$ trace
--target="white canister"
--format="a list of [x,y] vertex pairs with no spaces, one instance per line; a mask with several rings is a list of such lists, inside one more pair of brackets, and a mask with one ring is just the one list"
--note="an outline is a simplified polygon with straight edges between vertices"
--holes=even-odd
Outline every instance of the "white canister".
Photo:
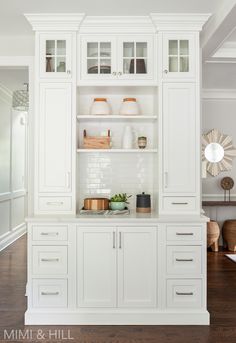
[[106,98],[95,98],[91,107],[90,112],[91,115],[110,115],[111,113],[111,109],[109,104],[108,103]]
[[133,140],[134,142],[133,132],[131,126],[126,126],[123,133],[122,146],[123,149],[132,149],[133,147]]
[[140,113],[139,105],[138,104],[136,98],[124,98],[120,108],[120,115],[139,115]]

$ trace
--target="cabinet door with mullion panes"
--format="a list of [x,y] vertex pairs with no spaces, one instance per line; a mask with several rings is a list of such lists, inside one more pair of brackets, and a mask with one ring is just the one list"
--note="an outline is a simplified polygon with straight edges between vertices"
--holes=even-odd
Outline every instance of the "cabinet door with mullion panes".
[[113,39],[101,38],[96,39],[92,38],[91,39],[86,37],[87,38],[82,39],[82,79],[108,79],[116,77],[115,62],[115,42]]
[[120,38],[118,41],[118,49],[119,53],[118,68],[118,77],[125,79],[149,79],[153,78],[153,45],[152,38],[148,37],[140,38],[132,38],[128,37],[126,38]]
[[71,59],[72,55],[71,50],[71,35],[59,35],[61,36],[53,35],[42,35],[40,38],[40,48],[41,62],[40,73],[41,77],[48,77],[71,78]]
[[189,35],[165,34],[163,37],[163,48],[164,46],[163,53],[163,78],[182,77],[194,77],[195,73],[195,50],[196,52],[195,45],[195,39],[194,35]]

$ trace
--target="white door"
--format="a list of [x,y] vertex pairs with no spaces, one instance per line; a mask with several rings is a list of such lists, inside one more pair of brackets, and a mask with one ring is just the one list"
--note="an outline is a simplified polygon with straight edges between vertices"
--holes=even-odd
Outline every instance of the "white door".
[[72,72],[72,34],[65,34],[62,33],[58,34],[40,34],[40,76],[44,78],[71,78]]
[[86,36],[81,38],[81,78],[84,80],[103,80],[116,79],[117,75],[116,70],[116,40],[114,37],[102,36]]
[[195,88],[195,84],[191,83],[167,83],[163,85],[163,171],[163,193],[170,195],[182,195],[196,192],[196,121]]
[[116,262],[116,229],[111,227],[107,228],[98,228],[78,228],[78,253],[77,257],[78,277],[78,307],[116,307],[116,269],[117,271]]
[[60,192],[67,193],[71,192],[71,187],[72,140],[72,133],[71,96],[72,92],[70,83],[40,83],[40,90],[39,117],[39,155],[38,159],[39,179],[39,192],[43,193],[48,192],[54,193]]
[[163,78],[167,79],[172,78],[190,78],[195,76],[195,64],[196,42],[194,34],[178,33],[178,34],[175,33],[171,34],[163,34]]
[[117,71],[118,79],[139,80],[149,80],[154,78],[153,61],[154,57],[153,55],[154,51],[153,46],[153,38],[145,36],[129,36],[118,38],[117,51],[118,49],[118,56]]
[[156,307],[156,250],[156,227],[146,227],[134,228],[126,227],[124,228],[118,228],[118,303],[118,307]]

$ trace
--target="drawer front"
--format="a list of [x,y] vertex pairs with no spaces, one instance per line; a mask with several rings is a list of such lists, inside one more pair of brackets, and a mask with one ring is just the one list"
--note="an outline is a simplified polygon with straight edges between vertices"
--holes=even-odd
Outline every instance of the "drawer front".
[[34,279],[32,283],[33,287],[32,291],[33,299],[33,307],[66,307],[68,306],[67,295],[67,280],[59,279]]
[[54,212],[71,211],[72,209],[72,201],[71,197],[45,197],[41,196],[40,198],[39,196],[39,210],[42,211],[49,212],[49,214],[52,210]]
[[177,212],[182,212],[189,211],[189,212],[197,210],[196,209],[196,198],[194,197],[164,197],[163,202],[164,211]]
[[186,275],[201,274],[202,272],[201,250],[201,246],[167,246],[167,274],[177,275]]
[[166,237],[167,241],[201,241],[202,239],[202,227],[200,226],[187,226],[180,225],[182,226],[173,225],[169,225],[171,226],[167,226],[166,231]]
[[67,246],[33,246],[33,262],[32,266],[34,275],[58,275],[67,274]]
[[32,225],[32,239],[35,241],[67,241],[68,237],[68,226],[66,225]]
[[202,308],[202,280],[197,279],[193,279],[179,280],[174,279],[170,280],[167,280],[167,308]]

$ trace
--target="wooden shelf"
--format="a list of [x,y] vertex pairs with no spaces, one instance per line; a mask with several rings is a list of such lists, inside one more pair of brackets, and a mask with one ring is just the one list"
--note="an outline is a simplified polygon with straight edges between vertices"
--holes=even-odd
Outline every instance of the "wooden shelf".
[[77,119],[80,120],[94,120],[98,119],[111,120],[118,120],[116,119],[123,120],[128,120],[126,119],[133,120],[155,120],[157,119],[157,115],[77,115]]
[[142,153],[140,154],[147,153],[157,153],[158,150],[156,149],[114,149],[85,149],[81,148],[76,150],[78,151],[76,152],[81,153],[89,153],[93,152],[104,153]]
[[236,201],[202,201],[202,206],[236,206]]

